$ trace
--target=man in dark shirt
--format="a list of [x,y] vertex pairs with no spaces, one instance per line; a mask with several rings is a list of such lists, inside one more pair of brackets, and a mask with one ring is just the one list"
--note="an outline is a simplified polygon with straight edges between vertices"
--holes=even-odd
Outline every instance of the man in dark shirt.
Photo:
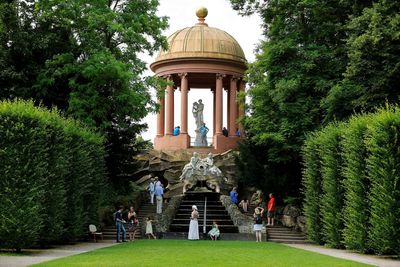
[[223,126],[222,134],[227,137],[228,137],[229,132],[228,131],[225,126],[224,128]]
[[127,222],[123,219],[122,215],[124,208],[123,206],[120,206],[118,211],[116,211],[115,216],[115,220],[116,224],[117,232],[116,242],[121,242],[120,239],[120,235],[122,231],[122,242],[126,242],[126,231],[124,226],[125,225],[123,224]]

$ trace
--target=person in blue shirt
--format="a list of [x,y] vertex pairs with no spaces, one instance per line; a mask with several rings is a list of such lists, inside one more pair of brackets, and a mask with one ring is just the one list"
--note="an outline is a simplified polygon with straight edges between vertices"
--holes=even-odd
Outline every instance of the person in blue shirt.
[[238,137],[242,136],[241,135],[240,129],[237,128],[236,132],[236,136]]
[[207,127],[205,123],[203,123],[203,124],[199,129],[199,130],[201,134],[201,145],[206,146],[208,145],[207,140],[207,133],[209,132],[209,128]]
[[233,203],[237,205],[238,203],[238,196],[237,189],[235,186],[230,193],[230,198],[232,202]]
[[176,126],[174,129],[173,134],[173,136],[178,136],[180,133],[180,126]]

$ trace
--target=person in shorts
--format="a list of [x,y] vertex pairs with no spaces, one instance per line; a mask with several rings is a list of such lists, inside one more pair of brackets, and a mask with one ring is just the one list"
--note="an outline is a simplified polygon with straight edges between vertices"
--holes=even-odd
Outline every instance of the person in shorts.
[[253,215],[255,222],[254,226],[254,230],[256,235],[256,242],[261,242],[262,240],[262,229],[263,225],[262,218],[264,211],[264,209],[260,207],[256,207]]
[[274,220],[276,209],[275,199],[272,193],[270,193],[269,196],[270,199],[267,206],[267,226],[274,226]]

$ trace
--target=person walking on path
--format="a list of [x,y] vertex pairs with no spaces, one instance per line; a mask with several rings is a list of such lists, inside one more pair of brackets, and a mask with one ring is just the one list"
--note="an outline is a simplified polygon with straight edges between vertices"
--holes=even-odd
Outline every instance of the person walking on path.
[[162,211],[163,196],[164,192],[163,187],[162,187],[160,182],[157,182],[155,187],[156,205],[156,213],[161,215]]
[[191,213],[189,229],[188,238],[190,240],[199,240],[199,231],[198,222],[199,214],[197,208],[197,206],[193,205],[192,208],[192,213]]
[[150,196],[150,202],[153,206],[154,204],[154,198],[155,186],[154,181],[155,180],[151,179],[149,185],[148,184],[148,189]]
[[126,222],[122,217],[122,215],[124,208],[123,206],[120,206],[118,211],[115,212],[115,219],[117,231],[116,242],[121,242],[120,238],[120,234],[122,234],[122,242],[126,242],[126,231],[124,225]]
[[264,209],[259,207],[257,207],[256,209],[255,207],[255,211],[253,215],[253,216],[255,220],[254,229],[256,236],[256,242],[261,242],[262,240],[262,229],[263,225],[262,218],[264,211]]
[[275,199],[272,193],[270,193],[269,196],[270,199],[268,203],[267,210],[267,226],[274,226],[274,219],[276,210]]
[[238,196],[237,189],[235,186],[230,193],[230,198],[233,204],[234,203],[236,206],[238,203]]

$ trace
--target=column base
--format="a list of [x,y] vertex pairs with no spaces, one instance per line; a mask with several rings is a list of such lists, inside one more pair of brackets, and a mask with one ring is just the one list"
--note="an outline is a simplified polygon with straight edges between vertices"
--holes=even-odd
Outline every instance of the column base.
[[157,150],[173,150],[186,149],[190,147],[190,136],[187,134],[181,134],[177,136],[169,135],[161,136],[157,136],[154,141],[154,148]]
[[235,136],[231,136],[227,137],[223,135],[214,135],[213,140],[213,145],[215,150],[219,153],[226,151],[230,149],[234,149],[238,147],[238,142],[242,139],[239,137]]

